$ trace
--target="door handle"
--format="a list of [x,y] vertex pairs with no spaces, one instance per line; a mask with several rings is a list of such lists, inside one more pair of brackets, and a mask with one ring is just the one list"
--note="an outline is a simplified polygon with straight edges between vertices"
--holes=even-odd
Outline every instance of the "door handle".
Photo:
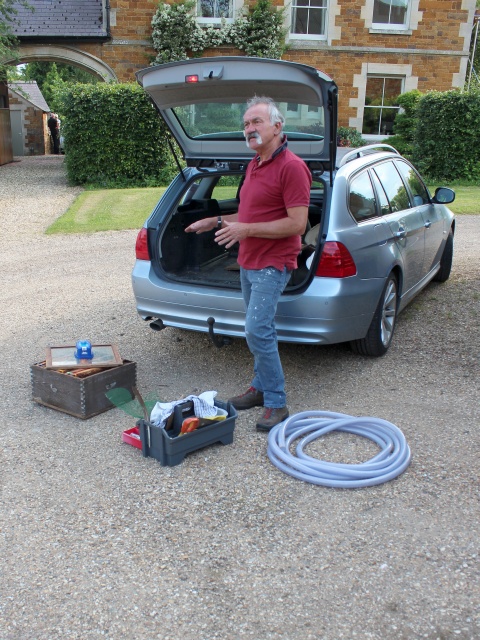
[[398,231],[394,233],[394,237],[397,239],[405,238],[407,234],[406,235],[406,231],[403,227],[399,227]]
[[430,221],[426,221],[424,226],[426,226],[424,227],[428,229],[429,227],[430,229],[431,223]]

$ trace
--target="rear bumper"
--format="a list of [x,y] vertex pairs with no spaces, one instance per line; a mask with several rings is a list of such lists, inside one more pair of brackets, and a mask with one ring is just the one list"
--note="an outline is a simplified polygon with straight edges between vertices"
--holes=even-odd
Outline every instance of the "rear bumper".
[[[362,280],[355,278],[338,279],[314,278],[308,289],[300,295],[284,294],[279,302],[275,321],[278,339],[282,342],[324,344],[332,344],[362,338],[366,335],[384,284],[384,280],[376,279]],[[160,318],[165,325],[205,333],[209,331],[208,318],[213,317],[215,333],[231,337],[244,338],[245,311],[241,291],[229,291],[205,287],[195,287],[159,280],[147,261],[137,261],[132,272],[132,283],[138,314],[144,318]]]

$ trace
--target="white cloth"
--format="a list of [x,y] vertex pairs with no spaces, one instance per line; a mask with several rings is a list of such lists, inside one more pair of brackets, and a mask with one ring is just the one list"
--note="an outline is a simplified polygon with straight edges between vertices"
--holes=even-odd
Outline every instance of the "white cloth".
[[151,411],[150,422],[157,427],[164,427],[168,417],[174,412],[174,407],[188,401],[193,401],[195,416],[201,418],[214,418],[217,414],[217,409],[214,405],[214,400],[218,391],[206,391],[197,396],[191,395],[183,399],[167,403],[157,402]]

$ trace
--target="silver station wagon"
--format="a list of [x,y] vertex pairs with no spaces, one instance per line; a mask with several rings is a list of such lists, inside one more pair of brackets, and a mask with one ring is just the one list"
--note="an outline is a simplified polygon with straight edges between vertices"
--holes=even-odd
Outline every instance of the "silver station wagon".
[[157,331],[169,326],[209,333],[217,347],[244,336],[245,311],[240,285],[236,246],[227,249],[214,242],[215,231],[199,234],[185,233],[185,228],[198,219],[235,213],[239,204],[245,168],[254,155],[246,146],[242,128],[246,101],[254,95],[273,97],[286,119],[285,128],[289,148],[303,159],[311,171],[312,181],[308,223],[297,265],[277,306],[276,325],[279,341],[318,344],[349,342],[355,352],[369,356],[382,356],[390,347],[398,314],[431,280],[444,281],[449,277],[453,257],[454,216],[447,206],[456,196],[449,188],[438,188],[433,197],[414,167],[391,147],[384,145],[337,150],[337,86],[329,76],[311,67],[286,61],[239,57],[220,57],[189,60],[151,67],[138,72],[137,79],[151,97],[183,153],[186,167],[180,170],[138,234],[132,280],[138,313]]

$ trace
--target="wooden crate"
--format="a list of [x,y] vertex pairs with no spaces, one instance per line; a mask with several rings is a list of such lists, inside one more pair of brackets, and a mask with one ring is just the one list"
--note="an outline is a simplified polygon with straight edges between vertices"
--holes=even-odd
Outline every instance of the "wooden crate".
[[125,388],[131,391],[136,384],[136,363],[128,360],[123,360],[123,364],[115,367],[109,368],[84,378],[78,378],[53,370],[47,370],[44,362],[31,365],[32,396],[34,401],[45,406],[61,411],[82,419],[86,419],[106,411],[114,407],[104,393],[115,388]]

